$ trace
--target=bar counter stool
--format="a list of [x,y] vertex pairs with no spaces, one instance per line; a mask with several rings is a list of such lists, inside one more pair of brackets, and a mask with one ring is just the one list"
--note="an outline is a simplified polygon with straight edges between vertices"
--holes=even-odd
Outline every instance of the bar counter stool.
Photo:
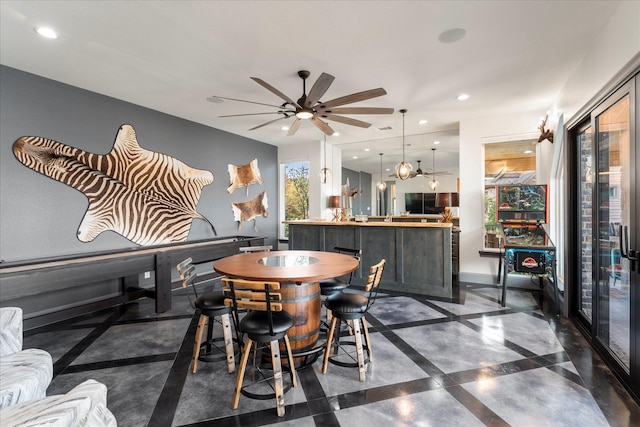
[[[373,356],[367,324],[365,318],[366,313],[375,301],[377,294],[385,262],[384,258],[380,262],[370,267],[370,273],[363,293],[340,292],[329,296],[325,302],[326,307],[334,313],[330,324],[326,343],[322,368],[322,373],[326,374],[328,362],[341,366],[350,367],[358,367],[360,381],[365,381],[365,364],[373,360]],[[349,341],[341,342],[339,339],[340,329],[336,327],[339,321],[351,321],[355,342]],[[356,358],[354,359],[351,353],[343,349],[344,345],[356,345]],[[340,349],[355,362],[344,362],[338,359]],[[336,351],[335,356],[329,356],[333,346]],[[365,336],[365,345],[362,341],[362,331]],[[336,343],[333,342],[334,332],[336,336]],[[367,351],[367,358],[364,357],[364,351]]]
[[[197,328],[191,366],[194,375],[197,371],[198,360],[207,361],[204,355],[201,357],[201,351],[204,346],[209,351],[213,348],[223,351],[214,344],[222,339],[220,338],[212,338],[213,326],[217,320],[222,326],[224,349],[227,365],[227,369],[229,373],[235,372],[235,363],[233,337],[230,320],[231,308],[225,305],[222,291],[207,292],[199,296],[195,286],[196,272],[191,258],[187,258],[176,266],[180,276],[183,288],[191,286],[195,295],[194,307],[200,310],[200,315]],[[206,328],[207,330],[207,338],[203,343],[203,335]]]
[[[324,280],[319,283],[320,287],[321,295],[326,297],[341,292],[350,285],[353,276],[353,272],[350,272],[347,282],[339,277]],[[360,262],[362,251],[359,249],[355,249],[340,247],[334,247],[334,251],[341,254],[351,255]],[[327,308],[326,311],[326,322],[331,322],[332,315],[331,310]]]
[[[241,359],[237,375],[232,407],[237,410],[239,403],[240,393],[248,397],[261,400],[275,398],[276,402],[277,415],[280,417],[285,415],[284,394],[291,386],[296,387],[297,383],[293,356],[287,332],[294,324],[294,318],[284,310],[281,302],[280,283],[223,278],[222,282],[226,305],[233,308],[233,316],[239,343],[243,334],[245,338]],[[291,384],[285,390],[284,385],[279,343],[280,339],[284,341],[284,345],[288,360],[288,368],[291,378]],[[254,356],[252,377],[255,381],[243,385],[246,367],[252,350]],[[264,359],[259,354],[266,348],[271,357],[271,365],[263,368]],[[239,309],[247,309],[246,313],[240,320],[239,315]],[[265,375],[265,370],[272,370],[272,376]],[[268,393],[261,393],[266,389]]]

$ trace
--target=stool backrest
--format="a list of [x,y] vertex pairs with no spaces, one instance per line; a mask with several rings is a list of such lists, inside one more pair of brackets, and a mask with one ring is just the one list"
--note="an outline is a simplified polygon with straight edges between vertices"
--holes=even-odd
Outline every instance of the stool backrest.
[[383,270],[386,260],[382,259],[380,262],[370,267],[370,273],[367,279],[367,283],[365,287],[365,292],[368,292],[368,299],[367,310],[372,306],[376,299]]
[[196,271],[196,267],[191,263],[193,262],[191,256],[178,264],[176,267],[182,281],[182,287],[186,289],[189,285],[192,288],[196,298],[198,298],[198,294],[194,283],[197,276]]
[[246,253],[253,252],[268,252],[272,250],[272,245],[264,245],[260,246],[251,246],[241,247],[239,248],[240,252]]
[[[352,256],[360,262],[362,251],[361,249],[355,249],[336,246],[335,248],[334,246],[334,251],[341,254],[350,255]],[[353,277],[354,272],[353,271],[349,274],[349,278],[347,283],[350,285]]]
[[223,292],[225,296],[225,305],[233,309],[234,322],[237,328],[239,323],[238,309],[243,309],[268,312],[268,316],[270,336],[273,335],[273,324],[272,313],[282,311],[283,307],[281,301],[280,286],[280,282],[273,282],[255,281],[239,279],[222,278]]

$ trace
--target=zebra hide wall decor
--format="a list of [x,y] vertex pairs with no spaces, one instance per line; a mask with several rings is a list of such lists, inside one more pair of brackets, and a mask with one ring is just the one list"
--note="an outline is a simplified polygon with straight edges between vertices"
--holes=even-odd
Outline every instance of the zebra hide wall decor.
[[229,194],[233,193],[237,188],[246,187],[248,197],[249,192],[249,185],[255,183],[262,184],[262,181],[258,164],[258,160],[256,159],[247,164],[239,166],[228,164],[228,171],[230,179],[230,185],[227,189]]
[[112,150],[105,155],[89,153],[53,140],[35,136],[23,136],[13,143],[13,152],[16,158],[27,167],[67,185],[85,194],[90,204],[77,232],[78,240],[89,243],[104,231],[111,230],[139,245],[145,246],[186,241],[194,217],[208,223],[217,236],[215,229],[209,220],[195,210],[203,187],[215,181],[211,171],[195,169],[168,155],[143,149],[138,144],[134,128],[130,125],[123,125],[119,128]]
[[268,215],[268,204],[266,190],[247,202],[232,202],[232,208],[234,215],[234,220],[238,222],[238,228],[241,229],[243,221],[248,221],[253,220],[254,224],[254,230],[258,232],[255,218],[261,215],[266,218]]

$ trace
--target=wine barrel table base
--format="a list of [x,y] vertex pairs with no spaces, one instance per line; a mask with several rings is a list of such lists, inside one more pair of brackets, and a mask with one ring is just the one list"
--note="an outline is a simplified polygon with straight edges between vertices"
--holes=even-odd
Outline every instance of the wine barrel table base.
[[217,272],[232,278],[241,278],[251,280],[277,281],[281,283],[281,292],[284,310],[290,313],[295,319],[295,323],[288,334],[297,368],[307,366],[316,360],[323,347],[317,345],[320,330],[322,305],[320,293],[319,281],[347,274],[358,268],[358,261],[351,256],[331,252],[291,250],[293,251],[275,251],[259,253],[248,253],[238,254],[215,261],[214,268]]

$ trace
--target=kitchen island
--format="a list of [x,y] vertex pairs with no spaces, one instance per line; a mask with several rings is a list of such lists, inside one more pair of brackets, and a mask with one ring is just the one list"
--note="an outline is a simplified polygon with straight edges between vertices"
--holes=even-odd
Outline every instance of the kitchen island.
[[449,298],[453,297],[452,246],[452,224],[440,223],[405,222],[362,222],[348,221],[338,222],[318,220],[285,221],[289,228],[289,249],[332,251],[335,246],[362,249],[361,267],[354,272],[353,283],[359,285],[365,285],[369,267],[382,259],[386,259],[381,285],[382,289],[416,293],[431,296]]

